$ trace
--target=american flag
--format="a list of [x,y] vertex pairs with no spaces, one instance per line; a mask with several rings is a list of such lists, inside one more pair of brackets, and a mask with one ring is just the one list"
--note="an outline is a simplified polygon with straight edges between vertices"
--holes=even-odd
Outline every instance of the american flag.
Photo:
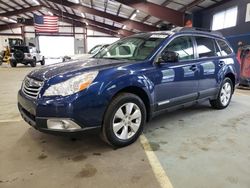
[[53,33],[54,32],[58,32],[58,17],[54,16],[41,16],[34,14],[34,21],[35,31],[41,33],[45,32],[49,32]]

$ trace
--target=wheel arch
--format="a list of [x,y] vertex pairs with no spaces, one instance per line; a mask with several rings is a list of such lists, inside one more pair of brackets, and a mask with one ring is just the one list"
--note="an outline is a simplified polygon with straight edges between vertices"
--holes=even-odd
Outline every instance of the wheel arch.
[[108,77],[109,79],[104,82],[100,82],[100,86],[98,88],[98,96],[102,97],[104,99],[105,103],[105,113],[110,103],[118,94],[123,93],[125,92],[134,94],[141,98],[145,105],[146,109],[147,120],[151,119],[153,109],[154,99],[154,83],[148,78],[145,75],[137,73],[132,73],[125,70],[120,71],[122,70],[117,71],[116,69],[116,74],[113,78],[108,75],[111,73],[105,74],[106,73],[100,74],[99,80],[104,80]]
[[225,77],[226,78],[228,78],[232,81],[233,85],[233,92],[235,89],[236,82],[235,75],[232,73],[230,72],[226,74]]
[[131,93],[138,96],[143,102],[146,108],[146,117],[147,121],[149,121],[152,115],[150,98],[149,97],[145,90],[137,86],[130,86],[123,88],[116,92],[114,96],[113,94],[112,100],[114,98],[121,93]]

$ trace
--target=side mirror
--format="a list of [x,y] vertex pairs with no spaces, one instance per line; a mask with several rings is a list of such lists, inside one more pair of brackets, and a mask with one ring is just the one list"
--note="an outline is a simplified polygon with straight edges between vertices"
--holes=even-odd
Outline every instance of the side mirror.
[[37,50],[37,53],[41,53],[40,50]]
[[178,62],[179,60],[179,54],[175,52],[171,51],[165,51],[163,52],[162,53],[160,57],[159,56],[159,61],[157,62],[164,63],[169,63]]

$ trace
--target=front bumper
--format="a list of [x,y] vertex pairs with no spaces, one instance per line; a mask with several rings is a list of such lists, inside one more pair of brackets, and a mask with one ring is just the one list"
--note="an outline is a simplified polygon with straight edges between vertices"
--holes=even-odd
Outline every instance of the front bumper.
[[34,59],[33,58],[27,59],[26,58],[21,60],[16,60],[18,59],[11,58],[10,61],[18,63],[21,63],[26,64],[34,62]]
[[[48,108],[47,111],[49,112],[50,116],[46,115],[47,116],[39,116],[39,114],[46,114],[46,109],[44,105],[37,103],[37,101],[30,99],[23,95],[21,91],[19,91],[18,94],[18,108],[23,119],[30,125],[36,129],[42,132],[58,135],[73,135],[88,132],[99,132],[101,128],[101,126],[100,125],[96,126],[97,125],[88,126],[77,120],[72,116],[70,115],[72,114],[71,109],[67,109],[67,106],[64,106],[63,109],[64,113],[56,106],[49,106],[48,104]],[[70,130],[62,129],[53,129],[49,128],[48,124],[48,120],[56,120],[54,119],[61,120],[69,120],[74,123],[78,125],[79,129],[68,129]]]

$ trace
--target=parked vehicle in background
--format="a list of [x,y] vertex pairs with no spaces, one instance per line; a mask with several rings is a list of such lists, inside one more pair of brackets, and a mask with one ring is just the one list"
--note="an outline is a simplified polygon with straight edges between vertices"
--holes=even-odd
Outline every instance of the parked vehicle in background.
[[89,54],[77,54],[69,56],[67,55],[68,56],[63,56],[62,61],[63,62],[67,61],[71,61],[74,60],[72,61],[79,60],[85,60],[91,57],[93,55]]
[[128,145],[134,142],[142,132],[145,122],[162,112],[185,107],[205,101],[209,101],[212,107],[218,109],[223,109],[229,106],[236,85],[239,83],[240,67],[235,54],[224,37],[217,33],[200,31],[196,29],[177,28],[171,31],[166,31],[142,33],[121,39],[100,52],[90,59],[83,61],[63,63],[35,70],[27,75],[18,94],[18,104],[19,110],[24,120],[37,129],[44,132],[58,134],[74,134],[85,131],[96,130],[100,131],[104,140],[113,146],[120,147]]
[[67,61],[76,60],[85,60],[91,57],[99,52],[109,46],[109,44],[104,44],[100,45],[97,45],[92,48],[87,54],[77,54],[69,56],[64,56],[62,59],[63,62]]
[[12,46],[10,51],[11,53],[10,59],[10,63],[11,67],[16,67],[18,63],[20,63],[26,65],[30,64],[33,67],[35,67],[38,61],[39,62],[43,65],[45,64],[45,57],[41,55],[39,50],[36,49],[36,47],[30,46]]
[[110,44],[100,44],[95,46],[87,53],[94,55],[96,54],[102,50],[108,47]]
[[239,61],[241,65],[240,81],[239,85],[245,87],[250,87],[250,45],[245,45],[247,46],[240,47],[238,50],[237,56]]

